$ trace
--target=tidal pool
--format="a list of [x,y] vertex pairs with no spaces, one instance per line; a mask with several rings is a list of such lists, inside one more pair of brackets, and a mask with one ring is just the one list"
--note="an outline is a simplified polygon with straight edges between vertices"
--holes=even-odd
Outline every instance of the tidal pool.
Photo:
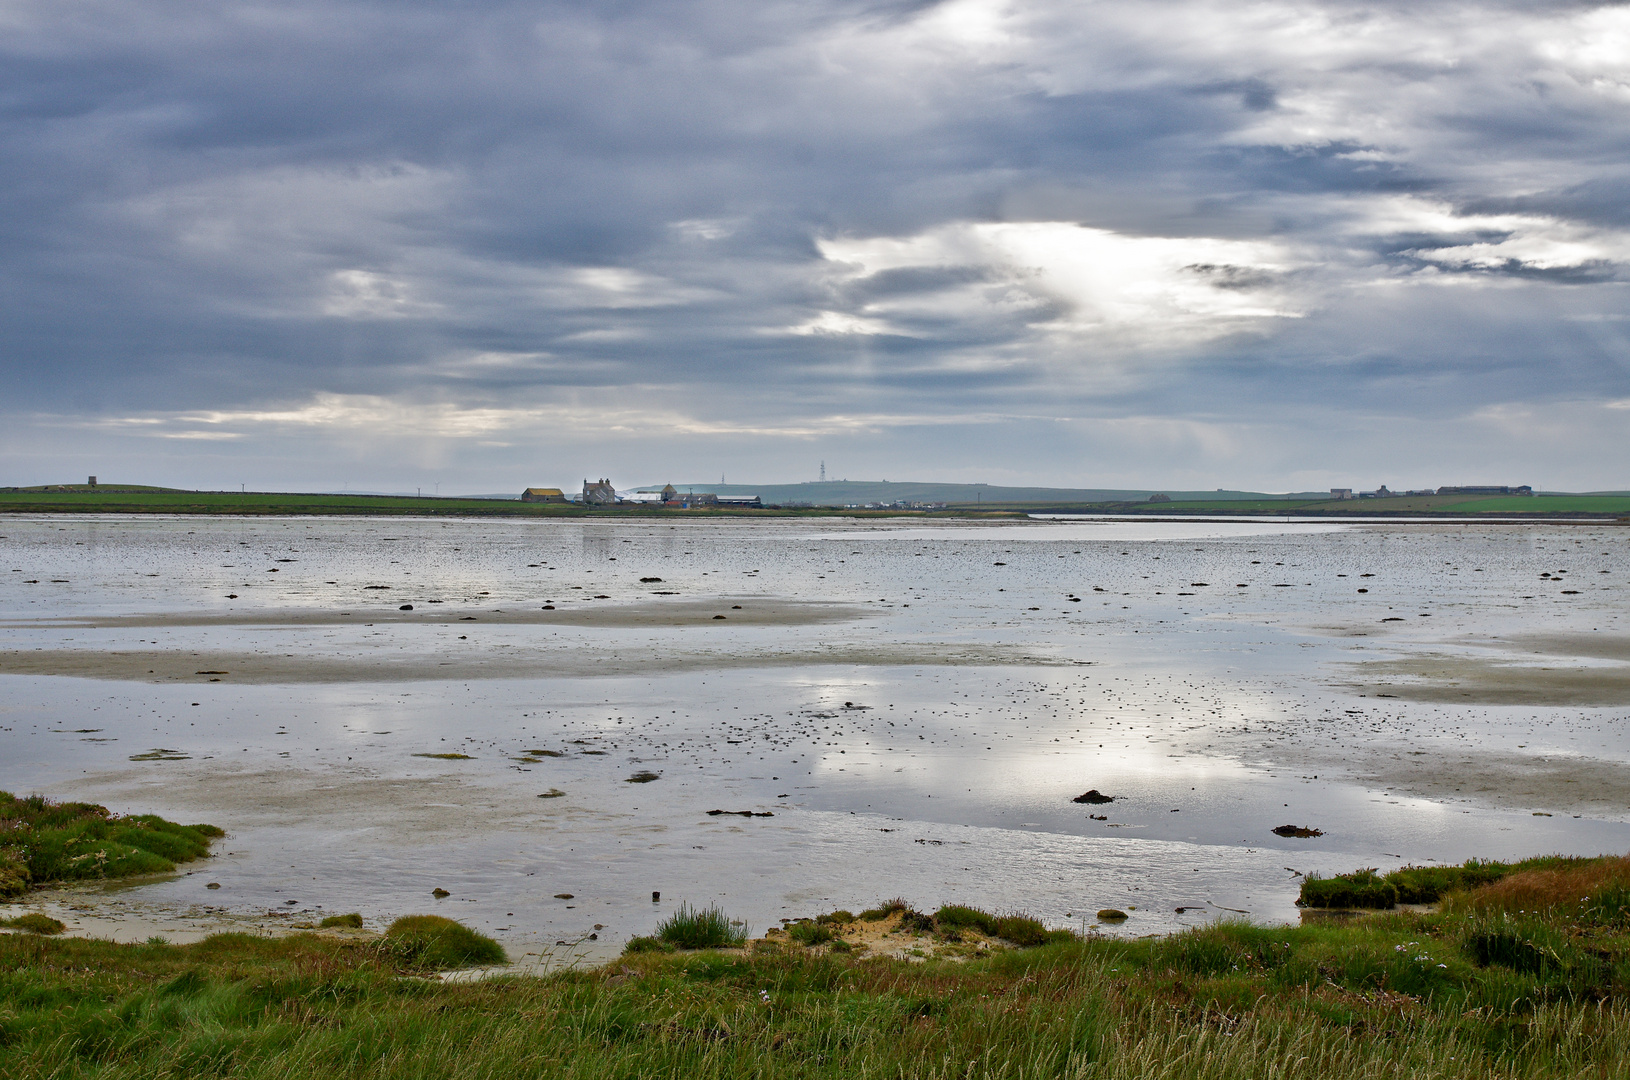
[[[665,520],[610,522],[55,517],[0,520],[0,787],[215,823],[230,831],[214,858],[173,879],[103,894],[52,894],[41,901],[95,932],[188,936],[247,919],[261,926],[357,909],[370,919],[442,911],[553,962],[608,956],[682,903],[718,903],[757,933],[781,919],[902,895],[922,907],[958,901],[1087,928],[1103,906],[1133,910],[1117,933],[1153,933],[1236,912],[1260,921],[1293,921],[1300,874],[1417,862],[1630,850],[1630,634],[1624,626],[1628,530],[1616,526],[1159,521]],[[1285,840],[1270,830],[1286,823],[1321,829],[1323,837]],[[1070,801],[1090,788],[1115,798],[1101,806]]]

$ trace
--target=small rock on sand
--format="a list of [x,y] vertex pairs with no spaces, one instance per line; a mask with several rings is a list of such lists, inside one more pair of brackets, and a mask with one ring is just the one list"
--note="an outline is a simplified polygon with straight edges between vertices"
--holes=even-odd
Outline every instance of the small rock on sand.
[[1097,805],[1113,802],[1115,797],[1105,795],[1094,788],[1072,799],[1072,803]]

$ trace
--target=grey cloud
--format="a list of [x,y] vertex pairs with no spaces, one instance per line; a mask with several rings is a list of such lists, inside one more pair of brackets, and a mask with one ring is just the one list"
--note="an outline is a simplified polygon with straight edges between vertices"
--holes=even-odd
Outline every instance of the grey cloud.
[[[0,46],[0,391],[13,418],[295,405],[325,393],[447,400],[471,407],[662,387],[662,399],[706,418],[723,398],[780,421],[861,408],[950,417],[999,405],[1018,414],[1200,416],[1219,404],[1247,416],[1288,403],[1401,395],[1400,408],[1425,414],[1513,395],[1603,400],[1626,393],[1618,293],[1627,200],[1613,169],[1630,139],[1615,101],[1554,77],[1523,35],[1592,9],[1488,3],[1460,17],[1512,28],[1497,46],[1413,6],[1299,5],[1286,13],[1395,22],[1398,48],[1336,61],[1339,31],[1277,52],[1231,5],[1181,2],[1133,13],[1038,2],[989,33],[962,31],[941,4],[824,1],[798,4],[318,3],[294,0],[269,19],[242,5],[21,3],[16,28]],[[1024,258],[1057,259],[1045,292],[987,245],[844,274],[820,253],[834,239],[910,242],[945,228],[1048,221],[1138,240],[1193,240],[1193,257],[1136,256],[1160,305],[1109,330],[1089,291],[1115,285],[1091,258],[1134,258],[1132,243],[1094,257],[1026,247]],[[1479,221],[1507,214],[1556,221],[1581,247],[1571,262],[1519,253],[1468,262],[1433,253],[1516,236]],[[1431,268],[1465,282],[1465,292],[1376,301],[1370,286]],[[1260,295],[1263,310],[1218,309],[1182,291],[1187,280],[1232,303]],[[1465,61],[1446,67],[1408,52],[1428,36]],[[1170,341],[1160,326],[1211,318],[1217,329]]]

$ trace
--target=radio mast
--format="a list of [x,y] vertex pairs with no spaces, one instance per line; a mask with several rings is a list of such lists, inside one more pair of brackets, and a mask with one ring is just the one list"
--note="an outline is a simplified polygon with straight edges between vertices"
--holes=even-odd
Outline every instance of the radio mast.
[[820,482],[824,483],[826,479],[826,473],[824,460],[822,460],[820,464],[820,474],[819,472]]

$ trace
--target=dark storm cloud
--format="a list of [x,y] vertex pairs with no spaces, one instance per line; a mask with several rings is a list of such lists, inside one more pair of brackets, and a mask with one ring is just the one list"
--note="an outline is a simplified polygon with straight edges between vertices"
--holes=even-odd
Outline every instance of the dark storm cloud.
[[1403,5],[1165,3],[1107,8],[1058,3],[421,3],[11,4],[0,10],[0,378],[10,415],[255,446],[269,426],[339,440],[377,415],[495,444],[545,426],[528,414],[614,393],[635,413],[684,415],[674,439],[704,439],[722,396],[800,439],[863,411],[903,425],[990,414],[1095,416],[1131,408],[1184,421],[1411,388],[1405,408],[1423,413],[1556,397],[1606,406],[1630,395],[1620,310],[1627,241],[1624,8],[1504,3],[1442,13]]

